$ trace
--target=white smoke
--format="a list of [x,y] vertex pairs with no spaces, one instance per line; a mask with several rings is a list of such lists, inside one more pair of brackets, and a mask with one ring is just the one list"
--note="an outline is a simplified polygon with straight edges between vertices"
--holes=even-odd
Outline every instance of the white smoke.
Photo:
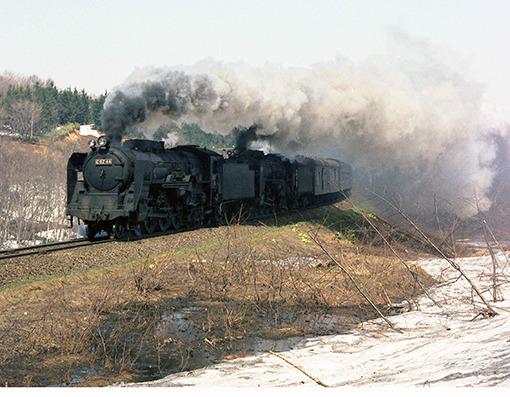
[[169,133],[165,139],[164,138],[164,142],[165,146],[169,147],[173,147],[177,145],[179,141],[179,136],[175,133]]
[[122,92],[129,98],[143,98],[146,104],[145,117],[136,117],[134,122],[142,121],[149,125],[155,120],[198,122],[206,131],[226,134],[236,127],[257,126],[257,134],[275,150],[289,156],[296,153],[334,157],[352,164],[358,172],[359,179],[369,188],[395,190],[409,206],[433,195],[452,207],[458,215],[467,216],[477,211],[471,200],[476,196],[483,209],[489,205],[488,193],[494,177],[492,166],[497,149],[487,135],[487,127],[481,113],[483,88],[480,84],[470,81],[454,70],[448,56],[423,42],[413,41],[405,37],[397,37],[387,57],[374,57],[356,65],[342,58],[315,64],[307,68],[285,68],[279,65],[252,67],[242,63],[227,64],[208,59],[191,66],[137,69],[128,79],[125,86],[117,88],[108,98],[105,107],[105,115],[123,100],[115,100],[116,92]]

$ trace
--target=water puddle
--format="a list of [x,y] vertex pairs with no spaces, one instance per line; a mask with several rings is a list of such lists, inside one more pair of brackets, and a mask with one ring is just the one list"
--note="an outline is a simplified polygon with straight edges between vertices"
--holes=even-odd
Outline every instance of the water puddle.
[[487,241],[479,239],[463,239],[455,241],[460,244],[466,245],[471,248],[476,252],[489,252],[488,244],[494,253],[497,253],[504,251],[502,250],[507,251],[510,247],[509,241],[503,241],[498,243],[494,241]]
[[[208,307],[190,306],[164,312],[154,330],[154,336],[160,343],[161,351],[139,357],[133,368],[138,377],[137,382],[151,381],[185,370],[191,370],[213,365],[223,360],[270,351],[283,351],[291,349],[310,336],[344,333],[357,324],[360,319],[334,313],[319,313],[307,312],[286,308],[262,315],[257,320],[255,325],[258,331],[252,330],[240,338],[224,339],[218,342],[212,336],[207,326]],[[56,385],[52,387],[62,387],[76,385],[93,376],[99,375],[95,368],[89,368],[72,375],[70,383]]]

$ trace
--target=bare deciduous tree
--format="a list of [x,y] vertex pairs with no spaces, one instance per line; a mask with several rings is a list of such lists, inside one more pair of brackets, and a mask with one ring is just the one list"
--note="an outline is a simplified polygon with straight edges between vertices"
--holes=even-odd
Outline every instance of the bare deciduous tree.
[[[28,240],[34,240],[37,233],[53,231],[62,229],[65,224],[65,166],[67,154],[51,148],[38,151],[23,149],[24,145],[4,143],[0,152],[0,247],[8,240],[21,244]],[[59,239],[63,237],[52,232],[52,239]]]
[[27,100],[22,100],[12,104],[9,110],[9,117],[11,121],[11,125],[14,132],[18,133],[24,137],[27,138],[33,139],[35,134],[37,134],[43,106],[38,103]]

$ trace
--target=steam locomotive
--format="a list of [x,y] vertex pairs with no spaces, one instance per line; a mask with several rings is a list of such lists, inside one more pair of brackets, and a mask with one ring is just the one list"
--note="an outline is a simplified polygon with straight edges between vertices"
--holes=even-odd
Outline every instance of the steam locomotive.
[[299,156],[292,160],[277,154],[265,154],[261,151],[238,148],[222,155],[210,150],[192,145],[184,145],[165,150],[163,142],[140,139],[127,140],[122,143],[113,141],[107,136],[102,136],[96,141],[89,141],[90,153],[74,152],[69,159],[67,169],[67,204],[66,211],[72,226],[74,218],[87,225],[87,237],[93,240],[101,230],[120,239],[132,233],[136,236],[162,231],[216,224],[233,219],[253,217],[340,201],[350,196],[352,184],[352,167],[340,161]]

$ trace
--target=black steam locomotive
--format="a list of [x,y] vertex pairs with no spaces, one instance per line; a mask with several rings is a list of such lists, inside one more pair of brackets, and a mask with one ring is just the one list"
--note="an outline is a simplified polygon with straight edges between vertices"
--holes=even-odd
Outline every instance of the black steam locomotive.
[[271,213],[340,201],[349,196],[352,184],[352,166],[336,160],[311,158],[300,156],[291,161],[280,155],[245,149],[236,149],[224,155],[196,146],[188,145],[165,149],[162,142],[138,139],[127,140],[122,144],[110,140],[108,136],[101,136],[97,142],[90,141],[91,152],[87,153],[76,152],[70,156],[67,169],[67,212],[72,224],[74,216],[87,225],[87,236],[92,240],[100,230],[121,239],[131,233],[137,236],[162,231],[215,224],[238,217],[262,216]]

